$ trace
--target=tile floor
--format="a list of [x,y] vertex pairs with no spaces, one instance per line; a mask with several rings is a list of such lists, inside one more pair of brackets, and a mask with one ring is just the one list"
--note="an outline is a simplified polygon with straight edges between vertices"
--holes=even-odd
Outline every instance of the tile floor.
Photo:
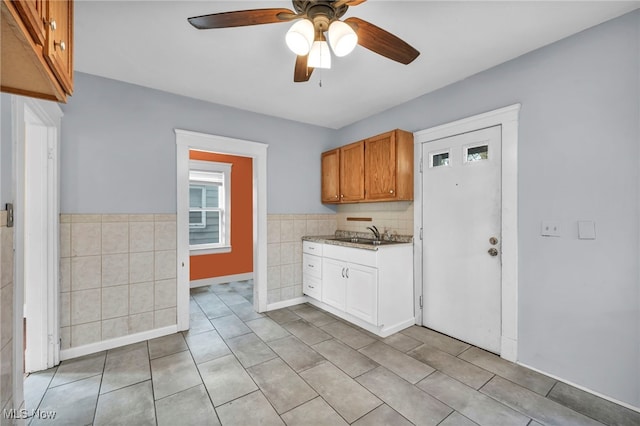
[[414,326],[383,340],[309,305],[300,305],[263,314],[253,312],[251,282],[241,282],[192,290],[190,331],[160,338],[64,362],[56,368],[30,375],[25,382],[26,408],[58,412],[54,420],[32,418],[31,424],[105,425],[220,425],[439,425],[443,426],[488,425],[640,425],[640,414],[596,397],[537,373],[505,361],[494,355],[428,329]]

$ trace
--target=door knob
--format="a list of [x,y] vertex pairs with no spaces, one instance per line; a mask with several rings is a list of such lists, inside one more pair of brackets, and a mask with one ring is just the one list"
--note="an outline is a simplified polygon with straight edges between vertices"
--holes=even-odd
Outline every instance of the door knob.
[[489,240],[490,244],[492,245],[496,245],[498,243],[498,239],[495,237],[491,237]]
[[495,248],[490,248],[488,251],[489,255],[493,257],[497,256],[498,254],[498,250]]

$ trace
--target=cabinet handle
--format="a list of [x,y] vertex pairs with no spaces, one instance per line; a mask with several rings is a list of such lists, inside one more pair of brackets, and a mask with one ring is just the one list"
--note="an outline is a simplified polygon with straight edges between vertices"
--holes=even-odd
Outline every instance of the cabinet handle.
[[342,268],[342,276],[344,279],[345,275],[345,268]]
[[344,198],[344,195],[342,194],[339,196],[342,198]]
[[336,194],[335,197],[336,199],[340,197]]
[[391,193],[389,194],[393,194],[394,192],[394,191],[392,188],[389,192]]
[[58,45],[61,51],[65,51],[66,49],[66,45],[64,41],[60,41],[59,43],[54,41],[54,47]]
[[349,278],[349,268],[346,268],[346,278]]
[[51,20],[49,23],[51,31],[55,31],[57,28],[57,24],[55,20]]

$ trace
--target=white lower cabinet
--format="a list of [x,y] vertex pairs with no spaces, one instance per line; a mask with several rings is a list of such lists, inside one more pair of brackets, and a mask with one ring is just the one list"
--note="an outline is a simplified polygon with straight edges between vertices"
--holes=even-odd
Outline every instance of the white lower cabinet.
[[[309,302],[383,337],[413,325],[415,321],[413,306],[413,250],[410,244],[391,245],[372,250],[326,244],[313,243],[313,250],[304,250],[303,279],[303,292],[312,298]],[[318,280],[317,261],[321,263],[321,273]]]

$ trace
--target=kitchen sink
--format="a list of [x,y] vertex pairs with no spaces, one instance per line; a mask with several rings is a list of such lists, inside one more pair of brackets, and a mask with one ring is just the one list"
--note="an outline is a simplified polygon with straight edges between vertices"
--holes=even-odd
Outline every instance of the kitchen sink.
[[335,241],[353,243],[378,246],[376,245],[384,245],[397,244],[401,242],[382,240],[376,240],[361,238],[353,237],[355,238],[332,238],[328,240]]

